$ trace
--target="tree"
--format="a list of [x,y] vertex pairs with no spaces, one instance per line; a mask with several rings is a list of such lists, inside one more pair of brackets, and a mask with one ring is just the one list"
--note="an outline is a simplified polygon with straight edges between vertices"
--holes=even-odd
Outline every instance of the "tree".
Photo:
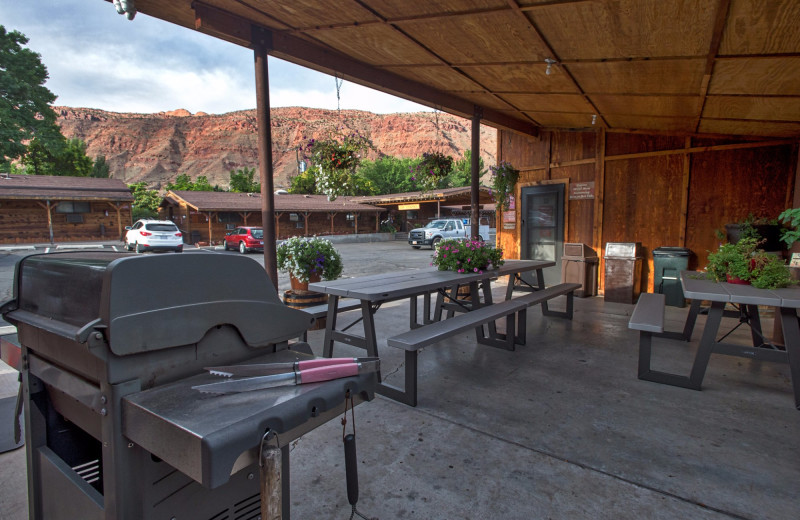
[[316,186],[316,181],[314,173],[312,169],[307,169],[306,171],[295,176],[290,179],[290,186],[287,191],[291,194],[318,194]]
[[57,97],[43,85],[48,78],[47,68],[42,64],[39,54],[22,46],[28,43],[28,38],[18,31],[7,32],[4,26],[0,25],[0,171],[10,171],[10,160],[21,157],[27,150],[25,143],[36,138],[45,149],[49,149],[52,143],[64,139],[55,121],[56,116],[50,105]]
[[[471,186],[471,150],[465,150],[463,158],[455,161],[452,173],[448,177],[448,186],[452,187]],[[479,157],[478,175],[480,179],[487,171],[484,167],[483,159]]]
[[55,163],[54,174],[62,176],[74,176],[87,177],[91,175],[93,168],[93,162],[91,158],[86,155],[86,144],[81,140],[76,138],[67,140],[60,152],[55,155]]
[[110,171],[104,155],[98,155],[93,164],[92,171],[89,177],[100,178],[109,178]]
[[217,186],[211,186],[206,176],[199,176],[196,181],[193,182],[188,174],[181,174],[176,177],[175,183],[167,183],[166,189],[173,191],[177,190],[184,191],[223,191]]
[[128,186],[134,198],[132,212],[133,221],[142,218],[153,218],[157,216],[159,207],[162,199],[157,190],[149,190],[146,182],[138,182],[140,183],[129,184]]
[[229,188],[231,192],[248,193],[261,193],[261,185],[254,180],[256,172],[254,168],[249,168],[245,167],[234,172],[232,169],[230,172],[230,183]]
[[411,179],[413,169],[419,161],[419,159],[401,159],[389,156],[386,156],[374,161],[367,160],[363,161],[358,171],[358,175],[370,182],[374,186],[375,194],[383,194],[407,192],[416,190],[416,186]]

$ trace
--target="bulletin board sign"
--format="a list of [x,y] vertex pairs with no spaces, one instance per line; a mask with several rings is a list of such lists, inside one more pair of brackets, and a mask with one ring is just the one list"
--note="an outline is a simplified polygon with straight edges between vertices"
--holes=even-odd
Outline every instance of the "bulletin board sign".
[[595,181],[585,182],[570,183],[569,198],[570,200],[595,199]]

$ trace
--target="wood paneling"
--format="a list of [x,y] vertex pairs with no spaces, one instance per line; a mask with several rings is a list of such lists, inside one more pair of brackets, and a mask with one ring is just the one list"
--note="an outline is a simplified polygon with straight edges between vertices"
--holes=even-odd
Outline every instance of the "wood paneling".
[[[121,226],[118,220],[116,209],[105,201],[90,202],[91,212],[78,214],[82,216],[82,222],[74,223],[67,221],[67,213],[58,213],[52,208],[53,238],[55,242],[115,240],[121,239],[120,229],[131,224],[130,207],[120,210]],[[0,243],[5,244],[28,243],[50,243],[50,238],[47,211],[44,206],[44,202],[21,200],[1,200],[0,205]]]
[[771,54],[800,52],[800,40],[797,36],[798,20],[800,20],[800,4],[795,0],[738,0],[731,3],[728,19],[728,28],[723,34],[720,50],[720,54]]
[[698,268],[706,265],[707,251],[716,249],[718,242],[714,232],[726,224],[741,220],[752,214],[757,217],[774,218],[786,207],[787,187],[793,185],[796,153],[792,146],[737,150],[693,154],[691,158],[691,174],[689,192],[689,210],[687,228],[687,246],[696,253]]
[[[548,42],[557,49],[562,60],[594,59],[611,58],[697,56],[707,53],[711,40],[715,9],[709,9],[708,0],[660,0],[656,2],[643,2],[639,0],[617,0],[609,1],[575,2],[567,4],[557,4],[530,11],[529,16],[534,20]],[[625,34],[624,38],[609,38],[611,34]]]
[[700,90],[706,63],[704,59],[688,59],[686,60],[627,61],[601,63],[570,63],[567,67],[587,94],[655,94],[659,95],[672,94],[696,95]]
[[[538,140],[526,140],[501,131],[498,135],[498,153],[501,160],[523,160],[532,168],[521,173],[520,186],[555,179],[567,179],[571,182],[595,181],[595,199],[568,201],[566,240],[594,245],[601,258],[607,242],[641,242],[643,246],[643,290],[653,291],[652,250],[664,246],[689,247],[694,253],[689,268],[705,267],[707,252],[718,247],[714,231],[727,223],[742,220],[751,213],[757,217],[775,218],[792,201],[798,161],[797,144],[768,140],[704,139],[676,136],[621,133],[608,133],[603,145],[600,132],[545,132]],[[498,239],[501,245],[518,254],[520,230],[505,231],[498,223]],[[601,260],[600,270],[601,290],[603,286],[603,264]],[[705,150],[709,146],[717,146],[715,150]],[[549,153],[550,163],[544,167]]]
[[728,94],[734,94],[800,96],[800,57],[765,57],[763,58],[720,58],[715,63],[713,76],[709,85],[709,94],[715,95]]

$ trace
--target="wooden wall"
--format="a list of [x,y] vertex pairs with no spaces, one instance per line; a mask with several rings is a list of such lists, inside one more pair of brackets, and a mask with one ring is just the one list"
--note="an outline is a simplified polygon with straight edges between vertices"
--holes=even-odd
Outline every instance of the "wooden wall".
[[[708,252],[719,245],[714,231],[751,214],[757,217],[776,218],[781,211],[792,204],[798,164],[798,142],[789,140],[774,141],[730,138],[704,138],[685,136],[606,132],[602,130],[589,132],[546,131],[534,138],[500,130],[498,136],[498,157],[522,170],[515,194],[518,201],[521,186],[550,183],[564,183],[568,195],[570,182],[595,182],[595,199],[565,200],[565,241],[586,243],[593,247],[601,259],[599,269],[601,293],[603,286],[603,255],[606,242],[641,242],[643,247],[643,290],[653,292],[652,251],[661,246],[687,247],[694,252],[689,268],[704,268]],[[498,244],[505,249],[507,258],[518,258],[520,245],[519,222],[520,204],[515,210],[516,228],[507,230],[498,224]],[[502,222],[502,215],[498,213],[498,223]]]
[[[120,204],[103,201],[90,201],[91,213],[81,213],[84,222],[72,223],[67,221],[67,214],[51,210],[53,229],[53,240],[57,242],[119,240],[124,231],[124,226],[131,225],[131,212],[129,203]],[[26,200],[15,200],[0,200],[0,244],[50,243],[50,232],[48,222],[48,214],[44,201]]]

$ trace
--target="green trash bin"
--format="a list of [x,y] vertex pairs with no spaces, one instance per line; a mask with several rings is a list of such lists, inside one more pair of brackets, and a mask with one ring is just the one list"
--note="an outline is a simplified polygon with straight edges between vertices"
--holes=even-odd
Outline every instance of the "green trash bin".
[[664,294],[667,306],[685,307],[685,300],[680,281],[680,272],[688,269],[688,263],[693,251],[686,248],[680,247],[661,247],[653,250],[654,270],[654,292]]

